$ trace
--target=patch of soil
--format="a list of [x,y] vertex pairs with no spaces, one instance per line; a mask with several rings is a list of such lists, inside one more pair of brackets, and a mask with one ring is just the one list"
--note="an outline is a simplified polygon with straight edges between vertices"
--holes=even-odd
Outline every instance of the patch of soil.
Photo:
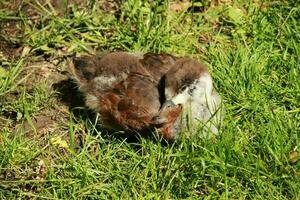
[[56,123],[55,116],[43,115],[38,115],[31,119],[32,124],[27,121],[23,124],[24,131],[29,137],[31,136],[36,132],[40,135],[38,136],[43,136],[44,134],[49,132],[53,132],[53,127]]
[[[61,105],[57,105],[51,108],[47,108],[39,112],[38,115],[31,117],[30,121],[26,120],[23,124],[19,124],[16,128],[18,129],[21,128],[26,137],[31,138],[38,140],[41,146],[46,146],[49,142],[49,138],[52,138],[56,136],[62,137],[62,139],[68,142],[71,141],[69,133],[69,127],[68,125],[69,121],[69,117],[68,108]],[[75,146],[80,147],[82,139],[82,133],[75,133]]]
[[102,0],[101,2],[100,0],[100,4],[103,11],[104,10],[106,12],[112,13],[119,12],[120,10],[121,3],[120,0],[119,1],[117,0]]
[[[70,12],[70,10],[68,10],[68,8],[70,5],[85,6],[85,5],[87,1],[81,0],[70,0],[66,1],[58,0],[51,0],[50,2],[52,7],[53,7],[58,15],[61,16],[65,15],[65,14]],[[42,1],[44,6],[48,7],[49,5],[47,0],[44,0]]]
[[[76,118],[88,118],[89,116],[84,114],[81,110],[73,109],[79,107],[84,107],[84,103],[83,98],[78,91],[76,85],[72,80],[68,78],[67,65],[65,61],[52,60],[52,62],[43,61],[31,63],[24,67],[23,76],[31,74],[23,85],[29,90],[42,83],[46,85],[49,90],[49,93],[53,93],[51,101],[48,106],[46,106],[34,116],[31,116],[31,120],[26,120],[23,124],[19,124],[16,128],[22,128],[27,137],[34,138],[40,138],[41,142],[39,143],[43,146],[47,144],[49,137],[53,137],[57,135],[63,136],[62,140],[71,141],[68,133],[69,125],[70,111],[74,114]],[[82,135],[83,134],[79,133],[75,135],[75,146],[80,147]],[[46,138],[45,142],[43,138]]]
[[61,73],[60,69],[61,67],[65,68],[65,62],[64,62],[57,64],[52,63],[45,61],[39,61],[41,62],[36,62],[27,64],[24,68],[22,74],[24,76],[28,74],[31,74],[28,78],[26,82],[27,86],[33,85],[33,86],[39,83],[47,83],[50,89],[53,84],[54,84],[59,82],[67,78],[67,76]]
[[187,10],[190,6],[191,2],[187,0],[183,0],[181,1],[173,1],[170,3],[170,7],[169,8],[170,12],[181,12]]
[[1,53],[5,58],[14,59],[19,58],[22,52],[23,48],[20,44],[14,44],[9,42],[2,38],[1,34],[0,36],[0,55],[1,57]]
[[[4,9],[7,11],[11,11],[13,12],[20,11],[29,18],[33,19],[35,18],[39,18],[40,14],[36,7],[32,6],[34,5],[38,5],[34,3],[30,4],[25,1],[19,0],[10,0],[12,1],[0,3],[0,9]],[[38,3],[39,3],[39,7],[43,7],[43,9],[46,9],[50,11],[53,7],[59,15],[64,15],[66,11],[68,6],[71,5],[83,6],[86,4],[86,0],[70,0],[66,1],[60,0],[39,0]]]
[[5,1],[7,2],[3,1],[3,3],[1,0],[0,3],[0,9],[4,9],[13,11],[18,9],[22,2],[22,0],[11,0],[9,1]]
[[17,58],[20,56],[23,49],[22,44],[23,31],[21,29],[18,22],[10,20],[2,21],[0,19],[0,54],[7,58],[14,59],[12,58]]
[[17,14],[17,12],[22,2],[21,0],[11,0],[13,1],[5,2],[0,2],[0,8],[0,12],[2,12],[1,10],[5,10],[9,15],[5,18],[1,18],[0,21],[0,54],[1,54],[7,58],[15,58],[19,57],[22,51],[22,40],[23,34],[24,32],[21,24],[21,20],[15,18]]
[[[38,24],[42,17],[40,11],[35,7],[21,0],[12,0],[8,2],[0,2],[0,13],[2,9],[8,14],[7,18],[0,18],[0,57],[1,53],[5,58],[11,59],[15,59],[20,57],[23,48],[22,43],[24,32],[24,28],[22,27],[22,23],[21,18],[18,18],[19,16],[24,15],[35,24]],[[84,6],[86,3],[86,1],[80,0],[68,0],[66,5],[65,3],[67,1],[55,0],[50,0],[50,4],[48,0],[39,1],[40,6],[41,6],[50,11],[53,6],[55,11],[59,16],[63,16],[67,12],[68,5],[69,5],[75,4],[79,6]]]

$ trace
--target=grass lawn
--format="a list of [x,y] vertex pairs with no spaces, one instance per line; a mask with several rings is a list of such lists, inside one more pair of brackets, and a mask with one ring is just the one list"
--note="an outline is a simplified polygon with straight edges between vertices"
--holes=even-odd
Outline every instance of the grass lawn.
[[[248,0],[176,1],[148,1],[130,0],[121,2],[89,0],[36,1],[0,0],[0,199],[217,199],[300,199],[300,33],[300,3],[296,0]],[[96,129],[97,116],[85,108],[82,99],[75,86],[68,78],[67,61],[70,56],[95,51],[113,51],[117,50],[151,52],[165,52],[194,57],[206,63],[215,81],[215,86],[223,98],[226,109],[223,126],[219,137],[209,140],[197,137],[166,145],[158,139],[140,138],[136,140],[123,138],[120,134]]]

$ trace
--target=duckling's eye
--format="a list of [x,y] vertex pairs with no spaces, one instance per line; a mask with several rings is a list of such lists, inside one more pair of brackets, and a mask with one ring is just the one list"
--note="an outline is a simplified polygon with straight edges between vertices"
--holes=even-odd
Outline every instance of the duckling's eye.
[[174,102],[170,100],[169,100],[165,101],[165,102],[162,107],[162,109],[170,108],[175,106]]

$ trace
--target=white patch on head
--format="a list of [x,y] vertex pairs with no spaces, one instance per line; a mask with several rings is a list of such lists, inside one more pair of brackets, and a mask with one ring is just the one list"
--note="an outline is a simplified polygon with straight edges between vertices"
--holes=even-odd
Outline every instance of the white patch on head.
[[217,92],[213,89],[212,80],[211,76],[207,74],[207,75],[200,78],[194,91],[191,98],[192,116],[193,118],[197,118],[199,120],[203,122],[205,122],[209,121],[213,123],[220,120],[217,120],[217,118],[220,118],[219,110],[222,110],[220,109],[221,103],[221,98]]
[[207,73],[204,74],[192,84],[189,88],[190,95],[192,96],[192,101],[197,101],[205,99],[208,97],[210,97],[212,90],[213,86],[212,84],[212,80],[211,76]]
[[182,105],[186,104],[189,99],[190,99],[190,95],[186,92],[185,91],[181,93],[172,98],[172,102],[176,105]]
[[102,90],[103,89],[108,88],[115,84],[117,81],[117,77],[113,76],[99,76],[95,77],[93,81],[94,81],[96,89]]
[[87,94],[86,99],[86,104],[90,109],[94,109],[95,111],[99,106],[99,100],[96,96],[89,94]]
[[[207,73],[205,73],[198,79],[197,79],[183,91],[171,99],[175,105],[180,105],[178,104],[184,105],[188,102],[200,102],[202,103],[206,101],[210,97],[212,90],[212,80],[211,76]],[[166,98],[169,92],[169,89],[166,89]]]

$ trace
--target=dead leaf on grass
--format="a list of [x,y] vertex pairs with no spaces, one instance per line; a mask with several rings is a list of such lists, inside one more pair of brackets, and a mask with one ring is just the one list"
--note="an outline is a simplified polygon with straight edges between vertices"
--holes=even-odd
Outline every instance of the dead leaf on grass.
[[296,151],[291,151],[288,156],[289,160],[289,162],[293,164],[297,163],[300,157],[300,156],[299,152],[295,150]]
[[67,76],[62,74],[58,72],[58,66],[55,65],[49,62],[44,62],[37,62],[29,64],[25,67],[23,73],[32,73],[32,76],[29,77],[27,81],[27,83],[34,85],[35,83],[44,82],[46,81],[49,85],[50,87],[54,84],[59,82],[67,78]]
[[170,12],[173,13],[181,12],[186,10],[191,6],[191,2],[187,0],[183,0],[181,1],[171,2],[169,8]]

